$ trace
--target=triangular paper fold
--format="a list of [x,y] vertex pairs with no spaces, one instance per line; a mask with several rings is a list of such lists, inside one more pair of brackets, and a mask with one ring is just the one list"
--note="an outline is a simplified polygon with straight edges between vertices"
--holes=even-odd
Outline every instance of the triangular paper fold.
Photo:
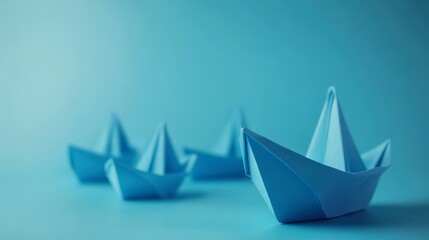
[[141,158],[133,164],[128,164],[111,158],[105,165],[105,170],[107,177],[117,194],[122,198],[126,200],[131,199],[164,198],[173,196],[177,191],[184,179],[190,172],[195,161],[195,155],[189,155],[183,163],[179,160],[175,153],[165,124],[161,124],[157,129],[147,149]]
[[346,123],[339,103],[337,98],[335,88],[329,87],[325,103],[315,131],[308,150],[306,156],[311,159],[340,170],[350,172],[357,172],[365,170],[365,166],[361,159],[357,149],[351,136]]
[[104,164],[108,159],[112,158],[129,163],[134,162],[137,152],[129,143],[126,134],[118,117],[112,115],[111,121],[104,131],[96,148],[92,150],[82,148],[74,146],[69,146],[69,158],[72,168],[80,181],[83,182],[107,181],[104,172]]
[[245,177],[241,160],[240,147],[238,140],[241,126],[245,124],[241,111],[234,111],[231,115],[227,124],[221,134],[212,151],[203,151],[190,148],[185,148],[185,154],[194,154],[198,156],[198,160],[196,162],[192,173],[192,177],[199,180],[237,178]]
[[261,194],[267,204],[279,221],[284,223],[337,217],[366,208],[369,204],[381,175],[390,166],[390,140],[361,155],[355,155],[357,151],[346,125],[333,88],[329,89],[327,98],[307,155],[303,156],[280,145],[246,128],[242,129],[240,138],[241,148],[246,175],[250,177]]

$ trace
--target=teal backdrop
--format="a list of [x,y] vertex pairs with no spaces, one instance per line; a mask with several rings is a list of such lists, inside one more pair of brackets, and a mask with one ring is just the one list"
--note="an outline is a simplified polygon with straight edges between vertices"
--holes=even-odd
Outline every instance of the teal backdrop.
[[[102,0],[50,1],[2,0],[0,4],[0,185],[0,239],[112,238],[121,237],[229,239],[234,238],[265,238],[364,237],[370,238],[411,236],[424,238],[429,232],[429,145],[429,5],[427,1],[308,1],[243,1],[239,0],[199,1],[195,0],[125,1]],[[178,151],[182,145],[208,149],[218,136],[230,111],[240,107],[245,114],[249,128],[299,153],[305,153],[320,114],[327,90],[330,85],[335,85],[350,130],[360,151],[367,150],[388,138],[392,140],[392,166],[382,178],[373,201],[376,208],[365,213],[325,222],[287,225],[278,225],[254,187],[246,182],[202,183],[187,183],[182,192],[208,190],[203,196],[189,196],[177,203],[139,202],[121,202],[108,186],[80,186],[69,167],[67,156],[68,143],[91,147],[113,112],[119,115],[132,141],[143,150],[159,122],[166,121]],[[221,214],[222,203],[230,207]],[[193,210],[192,206],[200,206],[201,214]],[[172,216],[180,216],[175,220],[167,220]]]

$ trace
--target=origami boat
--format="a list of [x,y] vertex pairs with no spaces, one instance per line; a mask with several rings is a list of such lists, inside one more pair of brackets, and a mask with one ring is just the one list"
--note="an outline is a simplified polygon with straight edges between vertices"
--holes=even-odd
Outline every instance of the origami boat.
[[105,167],[106,176],[117,194],[124,200],[135,199],[167,198],[173,196],[177,191],[184,179],[190,172],[195,161],[196,155],[191,155],[186,157],[186,161],[180,161],[176,155],[165,125],[161,124],[158,128],[150,143],[148,148],[140,159],[133,164],[126,163],[120,160],[112,159],[106,162]]
[[240,141],[242,145],[243,159],[246,174],[250,177],[279,222],[285,223],[310,220],[333,218],[364,209],[368,206],[374,193],[380,177],[385,170],[390,166],[390,140],[386,141],[373,149],[360,156],[349,132],[336,96],[335,90],[332,86],[328,91],[327,97],[316,129],[306,156],[301,155],[282,146],[245,128],[241,132]]
[[200,180],[217,179],[238,178],[245,177],[238,138],[240,133],[240,129],[244,122],[241,112],[236,111],[231,116],[227,125],[221,135],[212,152],[208,152],[189,148],[184,148],[185,154],[194,154],[198,156],[198,160],[196,162],[192,172],[192,178]]
[[123,128],[119,120],[116,116],[112,116],[111,121],[101,137],[98,146],[93,150],[85,149],[74,146],[69,146],[69,158],[71,166],[78,178],[82,182],[94,182],[107,181],[104,170],[104,165],[108,159],[113,158],[117,159],[118,161],[131,162],[134,160],[137,155],[137,151],[129,144]]

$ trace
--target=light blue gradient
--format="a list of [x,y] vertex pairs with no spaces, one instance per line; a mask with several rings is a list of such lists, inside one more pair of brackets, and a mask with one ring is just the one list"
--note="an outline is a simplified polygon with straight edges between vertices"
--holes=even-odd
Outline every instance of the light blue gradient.
[[[429,234],[428,144],[429,140],[429,4],[425,1],[249,1],[239,0],[199,1],[195,0],[109,1],[84,0],[66,1],[40,1],[2,0],[0,4],[0,184],[2,191],[0,202],[0,238],[5,239],[114,239],[123,235],[128,237],[224,239],[253,237],[262,239],[309,238],[317,236],[347,238],[418,237],[423,238]],[[300,153],[305,153],[320,114],[327,89],[331,85],[335,86],[350,130],[359,150],[363,152],[388,138],[392,139],[392,165],[381,180],[371,208],[366,212],[327,222],[289,225],[278,225],[254,187],[248,182],[197,183],[187,182],[182,190],[183,197],[171,202],[137,202],[125,203],[118,200],[109,186],[80,186],[67,163],[67,147],[69,143],[90,146],[107,123],[112,112],[119,114],[133,142],[144,147],[160,121],[167,121],[175,145],[209,148],[222,129],[231,110],[241,106],[251,129]]]

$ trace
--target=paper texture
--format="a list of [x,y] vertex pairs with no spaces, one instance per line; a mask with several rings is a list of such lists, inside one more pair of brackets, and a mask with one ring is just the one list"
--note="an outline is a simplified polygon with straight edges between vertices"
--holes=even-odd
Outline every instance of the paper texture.
[[175,152],[172,144],[165,124],[161,124],[157,129],[148,147],[140,159],[132,164],[112,158],[105,165],[106,176],[117,194],[125,200],[134,199],[161,198],[166,198],[174,195],[185,178],[191,170],[196,159],[196,155],[190,155],[186,157],[185,161],[180,161]]
[[318,123],[306,156],[301,155],[245,128],[241,132],[240,141],[246,175],[250,177],[279,222],[283,223],[336,217],[366,208],[369,204],[374,193],[381,174],[390,166],[390,140],[361,155],[358,152],[345,122],[334,88],[332,86],[328,91],[327,97]]
[[196,154],[198,158],[193,169],[192,174],[192,178],[199,180],[235,178],[240,178],[245,176],[241,157],[240,146],[238,140],[241,126],[244,126],[244,120],[240,111],[234,111],[232,114],[225,128],[221,133],[220,138],[214,146],[212,151],[205,151],[189,148],[185,148],[185,154]]
[[82,182],[92,182],[107,181],[104,171],[104,165],[107,160],[111,158],[130,163],[130,162],[134,161],[138,154],[136,150],[129,144],[126,134],[118,117],[112,114],[111,121],[100,138],[99,142],[94,149],[86,149],[74,146],[69,146],[69,158],[71,166],[78,178]]

